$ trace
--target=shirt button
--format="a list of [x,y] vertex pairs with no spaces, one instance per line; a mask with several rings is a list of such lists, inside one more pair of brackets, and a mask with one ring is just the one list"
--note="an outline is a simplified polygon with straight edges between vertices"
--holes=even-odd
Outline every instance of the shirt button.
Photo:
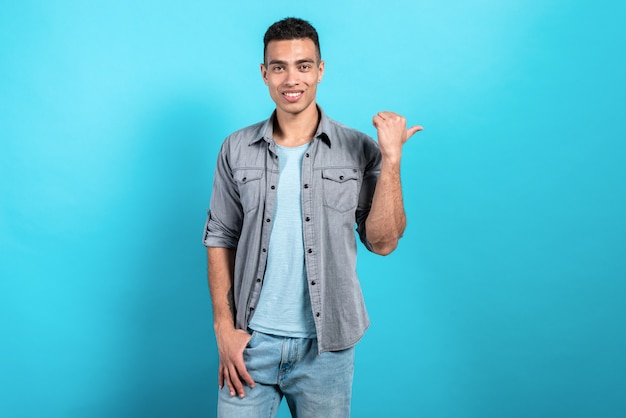
[[271,222],[270,218],[268,218],[267,217],[266,222],[270,223],[268,222]]
[[309,153],[306,153],[305,156],[306,157],[308,158],[309,157]]
[[344,180],[344,176],[342,174],[339,178],[340,180]]
[[316,285],[316,281],[314,279],[311,283],[311,285]]
[[[318,312],[314,315],[316,315],[316,317],[320,317],[321,313],[320,315],[320,312]],[[253,309],[252,307],[251,309]]]
[[245,182],[247,179],[247,177],[243,177],[242,182]]
[[307,222],[311,221],[310,220],[310,217],[306,217],[305,220]]
[[263,252],[265,253],[267,251],[266,248],[263,248],[262,251]]
[[[250,307],[249,309],[250,311],[254,311],[254,307]],[[319,312],[318,315],[319,317]]]
[[310,247],[307,251],[308,253],[312,253],[313,251]]
[[304,184],[304,188],[307,189],[309,188],[309,185],[308,184]]
[[272,184],[271,189],[274,190],[275,188],[274,184],[273,186]]
[[258,278],[256,279],[257,283],[260,283],[262,281],[260,280],[262,279]]

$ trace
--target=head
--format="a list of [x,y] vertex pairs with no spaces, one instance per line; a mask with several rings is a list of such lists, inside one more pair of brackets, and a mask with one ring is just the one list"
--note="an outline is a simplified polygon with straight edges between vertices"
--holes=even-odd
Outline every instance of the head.
[[317,32],[309,23],[303,20],[294,18],[288,18],[273,24],[267,31],[264,38],[264,61],[260,67],[263,80],[268,87],[271,98],[276,104],[279,117],[289,114],[293,116],[317,114],[316,101],[317,84],[321,82],[324,71],[324,63],[321,59]]
[[268,44],[273,41],[303,39],[310,39],[315,46],[317,55],[317,62],[321,61],[321,54],[317,30],[307,21],[297,18],[289,17],[274,23],[269,27],[264,36],[264,63],[267,64],[267,52]]

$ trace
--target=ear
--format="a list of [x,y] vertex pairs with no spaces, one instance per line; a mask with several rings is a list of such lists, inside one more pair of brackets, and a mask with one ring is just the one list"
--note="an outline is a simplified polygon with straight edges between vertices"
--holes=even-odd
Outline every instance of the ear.
[[267,69],[264,63],[262,63],[261,62],[260,67],[261,74],[265,84],[267,85],[268,84],[267,73]]
[[321,60],[318,66],[318,71],[319,73],[318,78],[318,82],[319,84],[322,80],[324,72],[325,65],[325,61]]

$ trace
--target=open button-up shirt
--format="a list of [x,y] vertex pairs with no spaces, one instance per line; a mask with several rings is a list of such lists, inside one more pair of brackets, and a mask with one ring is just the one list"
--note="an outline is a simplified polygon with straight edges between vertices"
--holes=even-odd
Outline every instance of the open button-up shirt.
[[[356,272],[356,248],[355,225],[361,241],[371,251],[366,235],[365,222],[369,212],[376,183],[380,172],[381,158],[377,143],[367,135],[331,120],[319,109],[321,119],[310,147],[303,159],[301,193],[306,275],[318,342],[319,352],[341,350],[354,346],[370,324]],[[236,312],[235,327],[246,330],[259,299],[263,283],[275,205],[279,171],[279,164],[273,133],[273,115],[269,119],[236,132],[225,139],[219,154],[203,240],[204,246],[236,249],[233,290]]]

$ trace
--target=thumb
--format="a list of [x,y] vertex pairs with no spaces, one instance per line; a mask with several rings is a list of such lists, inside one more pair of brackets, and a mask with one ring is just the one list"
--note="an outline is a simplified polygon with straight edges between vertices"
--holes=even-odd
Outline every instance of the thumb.
[[409,138],[416,133],[424,129],[423,128],[423,127],[419,125],[415,126],[414,126],[408,129],[407,130],[407,139]]

